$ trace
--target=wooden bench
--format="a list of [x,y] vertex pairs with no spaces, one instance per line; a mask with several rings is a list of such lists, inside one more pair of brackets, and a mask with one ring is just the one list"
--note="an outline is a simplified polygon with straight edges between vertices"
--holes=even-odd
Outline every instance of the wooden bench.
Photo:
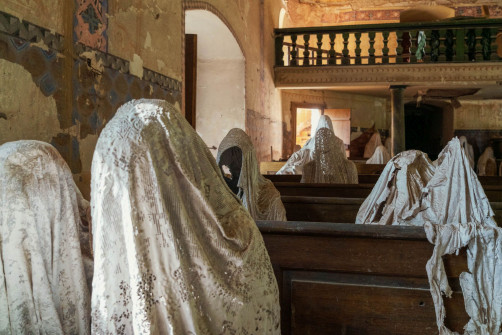
[[[433,246],[427,240],[422,227],[370,226],[338,223],[258,221],[257,224],[263,236],[279,286],[280,293],[282,334],[314,334],[318,335],[331,334],[359,335],[364,334],[386,334],[419,335],[438,334],[433,303],[430,292],[425,266],[433,251]],[[458,279],[460,273],[467,270],[465,251],[458,256],[445,256],[445,265],[450,284],[454,292],[451,300],[445,298],[447,315],[446,324],[453,330],[461,333],[468,320]]]
[[[275,182],[274,185],[282,196],[304,196],[327,197],[361,198],[366,198],[371,192],[375,184],[324,184],[308,183],[286,182]],[[483,188],[488,199],[493,202],[502,202],[502,184],[500,185],[483,185]]]
[[[306,196],[280,196],[286,210],[287,221],[333,222],[336,223],[351,222],[355,222],[356,217],[359,209],[365,198],[318,197]],[[502,202],[491,202],[490,204],[495,214],[495,221],[502,226]]]

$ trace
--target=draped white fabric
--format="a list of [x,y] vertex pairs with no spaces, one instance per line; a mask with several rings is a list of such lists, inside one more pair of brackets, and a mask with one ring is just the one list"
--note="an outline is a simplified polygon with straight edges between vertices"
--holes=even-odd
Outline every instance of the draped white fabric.
[[[218,149],[217,158],[217,163],[221,169],[223,165],[232,167],[236,166],[236,172],[234,178],[237,178],[238,196],[241,200],[244,206],[255,220],[265,220],[286,221],[286,212],[279,193],[271,181],[265,178],[260,174],[259,167],[254,148],[250,138],[242,129],[235,128],[230,130],[221,143]],[[234,147],[240,149],[233,154]]]
[[497,173],[497,167],[493,149],[492,147],[487,147],[481,156],[479,157],[477,165],[478,173],[479,176],[492,175],[496,175]]
[[[316,131],[303,147],[292,155],[285,164],[276,174],[303,174],[303,166],[313,159],[316,146],[316,136],[317,132],[321,129],[326,128],[330,130],[334,133],[334,129],[330,117],[326,115],[322,115],[319,120],[317,126]],[[345,152],[345,147],[343,143],[336,143],[341,146],[342,151]]]
[[66,163],[54,147],[46,143],[35,141],[18,141],[0,145],[0,334],[90,334],[90,296],[83,263],[79,235],[81,224],[80,212],[85,212],[85,203],[73,180],[72,175]]
[[[446,313],[442,295],[451,296],[452,292],[448,283],[442,256],[455,253],[467,245],[467,256],[469,272],[464,272],[459,276],[467,314],[472,318],[465,327],[465,334],[489,335],[501,334],[502,318],[502,229],[498,228],[493,218],[494,213],[477,177],[471,167],[470,161],[458,138],[453,138],[439,155],[436,165],[426,169],[427,173],[421,173],[422,178],[409,178],[394,190],[392,185],[399,183],[399,170],[396,177],[392,176],[393,165],[398,155],[390,161],[368,199],[370,206],[365,201],[358,214],[359,223],[371,223],[386,224],[395,221],[399,224],[410,225],[424,225],[428,240],[435,245],[433,254],[426,267],[436,312],[439,335],[450,335],[457,334],[446,327],[444,320]],[[389,203],[396,209],[404,212],[400,220],[384,220]],[[400,201],[390,201],[392,192],[400,193],[403,190],[413,190]],[[401,154],[409,155],[409,151]]]
[[323,128],[317,131],[315,139],[315,146],[313,159],[305,165],[301,182],[306,183],[327,183],[354,184],[358,184],[358,176],[357,169],[354,162],[347,160],[342,140],[336,136],[329,128]]
[[371,157],[366,161],[366,164],[387,164],[390,159],[392,158],[390,154],[387,150],[385,146],[381,145],[379,145],[375,150],[375,151]]
[[277,285],[267,251],[260,233],[251,217],[227,186],[215,161],[205,144],[179,112],[166,102],[158,100],[136,100],[122,106],[100,134],[93,159],[91,189],[95,266],[92,297],[92,329],[95,334],[280,334],[280,317]]
[[419,202],[422,192],[422,188],[426,186],[428,182],[432,177],[434,172],[434,167],[426,154],[417,150],[403,151],[391,159],[387,164],[369,196],[365,199],[358,212],[356,219],[356,224],[399,225],[410,225],[409,220],[417,214]]
[[368,158],[372,157],[375,151],[378,147],[382,145],[382,143],[380,135],[378,131],[376,131],[371,137],[367,144],[366,143],[365,148],[363,156],[364,158]]

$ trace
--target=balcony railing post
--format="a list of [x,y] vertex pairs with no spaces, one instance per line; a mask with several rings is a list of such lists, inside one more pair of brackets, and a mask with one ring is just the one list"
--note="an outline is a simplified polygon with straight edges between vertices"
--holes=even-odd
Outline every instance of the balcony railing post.
[[388,64],[389,62],[389,51],[390,51],[388,47],[389,31],[383,31],[382,33],[383,39],[382,58],[382,63],[384,64]]
[[317,36],[317,47],[318,45],[317,51],[316,64],[317,66],[321,66],[322,64],[322,51],[323,53],[322,46],[323,42],[322,44],[323,35],[322,33],[318,33]]
[[404,32],[401,30],[397,30],[399,31],[396,31],[397,42],[396,55],[396,63],[403,63],[403,36]]
[[417,56],[417,54],[420,50],[420,48],[418,45],[418,34],[419,34],[416,30],[412,30],[410,31],[409,32],[409,37],[410,41],[409,54],[410,63],[416,63],[419,58],[421,62],[422,60],[423,62],[423,58],[421,54]]
[[439,31],[437,30],[432,30],[431,35],[431,61],[436,62],[439,60],[440,48],[440,38]]
[[345,65],[350,65],[349,51],[348,48],[348,42],[350,34],[351,33],[345,32],[342,33],[343,40],[343,44],[344,46],[342,52],[343,57],[342,60],[342,64]]
[[306,34],[304,36],[303,34],[304,43],[303,62],[303,66],[309,66],[309,43],[310,35]]
[[482,35],[482,29],[478,28],[476,28],[475,31],[476,40],[477,42],[475,48],[475,60],[478,61],[482,61],[483,59],[483,54]]
[[424,62],[430,62],[431,60],[431,53],[432,49],[431,46],[432,42],[431,41],[432,31],[427,29],[423,31],[425,35],[426,39],[425,52],[424,58]]
[[445,53],[446,61],[448,62],[453,61],[454,49],[453,50],[454,42],[454,34],[452,29],[448,29],[446,32],[445,41],[444,43],[445,47]]
[[370,31],[368,34],[369,40],[369,46],[368,53],[369,57],[368,60],[368,64],[375,64],[375,47],[374,49],[375,39],[376,34],[374,31]]
[[439,56],[438,61],[441,62],[445,62],[446,60],[446,35],[447,31],[444,29],[440,29],[439,32]]
[[467,48],[468,60],[471,61],[475,61],[476,59],[476,34],[475,29],[469,29],[466,34],[466,40]]
[[336,33],[332,32],[329,33],[330,45],[329,55],[328,64],[331,65],[336,65],[336,56],[334,48],[336,36]]
[[275,38],[275,53],[276,57],[275,62],[276,66],[284,66],[284,53],[283,49],[284,37],[283,35],[277,35]]
[[291,37],[292,44],[291,57],[290,66],[296,66],[298,65],[297,58],[297,54],[298,52],[296,47],[297,47],[296,43],[297,39],[297,35],[296,34],[292,34]]
[[361,33],[359,32],[357,32],[353,35],[355,35],[355,45],[356,43],[355,52],[355,64],[361,64],[361,50],[360,46],[361,42]]

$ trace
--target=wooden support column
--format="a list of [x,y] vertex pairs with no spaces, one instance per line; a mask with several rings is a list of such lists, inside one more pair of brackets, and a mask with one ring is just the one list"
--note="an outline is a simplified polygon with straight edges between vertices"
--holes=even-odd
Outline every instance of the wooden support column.
[[392,148],[391,156],[394,156],[399,153],[405,150],[405,136],[404,101],[404,91],[407,86],[399,85],[394,86],[390,86],[391,96],[391,119],[392,117],[391,126]]

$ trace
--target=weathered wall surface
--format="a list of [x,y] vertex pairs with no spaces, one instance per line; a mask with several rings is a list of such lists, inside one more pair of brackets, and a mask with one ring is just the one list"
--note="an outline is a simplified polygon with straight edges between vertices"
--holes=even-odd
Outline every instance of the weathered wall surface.
[[[88,195],[92,155],[99,133],[120,105],[134,98],[159,98],[167,100],[179,107],[181,102],[181,24],[181,2],[168,2],[167,8],[160,8],[159,12],[165,16],[160,28],[157,24],[151,31],[132,31],[128,39],[136,41],[114,51],[117,19],[112,19],[113,38],[108,35],[108,5],[117,5],[106,0],[54,1],[20,1],[0,0],[0,22],[7,23],[0,26],[0,99],[0,143],[18,139],[34,139],[52,143],[66,160],[84,194]],[[135,2],[121,1],[123,13],[135,8],[141,13],[149,12],[153,3]],[[159,29],[164,31],[162,41],[167,36],[173,36],[174,41],[169,50],[149,48],[147,38],[143,39],[143,33],[161,48],[166,45],[161,43]],[[133,54],[138,56],[143,64],[139,67]],[[143,16],[137,15],[140,23]]]
[[325,108],[343,109],[347,108],[351,108],[351,129],[355,130],[358,128],[370,128],[375,124],[376,129],[387,131],[390,127],[390,111],[388,108],[387,99],[363,95],[343,93],[331,91],[309,90],[282,90],[282,110],[284,123],[283,136],[283,156],[286,157],[292,154],[294,146],[294,136],[292,132],[293,127],[291,105],[293,103],[307,103],[325,105]]

